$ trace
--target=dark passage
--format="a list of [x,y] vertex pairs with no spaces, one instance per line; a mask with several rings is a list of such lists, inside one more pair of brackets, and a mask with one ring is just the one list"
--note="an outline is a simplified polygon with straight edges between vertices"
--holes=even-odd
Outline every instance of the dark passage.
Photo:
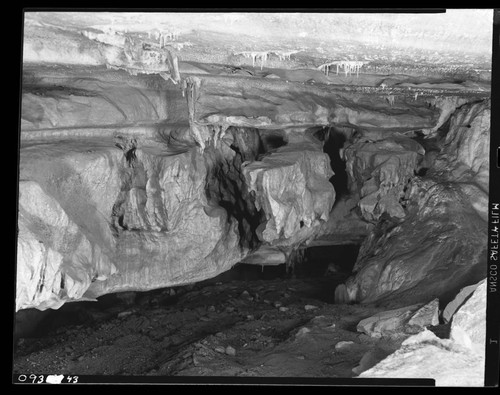
[[294,269],[294,275],[298,278],[303,280],[313,285],[308,291],[307,296],[319,299],[328,303],[334,303],[334,291],[336,286],[344,282],[351,274],[359,252],[360,245],[335,245],[310,247],[304,250],[303,259]]
[[337,199],[349,193],[348,184],[348,179],[345,162],[340,155],[340,150],[343,148],[349,134],[347,131],[344,132],[333,127],[326,127],[314,132],[314,136],[321,141],[324,142],[323,148],[323,152],[327,154],[330,158],[330,166],[335,174],[329,180],[335,188],[336,196]]
[[360,246],[358,245],[331,245],[329,246],[319,246],[307,248],[304,254],[304,260],[297,274],[298,276],[305,277],[341,276],[345,277],[350,275],[353,267],[358,255]]
[[345,135],[332,129],[330,132],[328,140],[325,141],[324,152],[328,154],[330,158],[330,163],[335,175],[331,177],[329,181],[333,184],[337,197],[338,198],[348,193],[348,180],[345,163],[340,156],[340,149],[343,148],[346,139]]

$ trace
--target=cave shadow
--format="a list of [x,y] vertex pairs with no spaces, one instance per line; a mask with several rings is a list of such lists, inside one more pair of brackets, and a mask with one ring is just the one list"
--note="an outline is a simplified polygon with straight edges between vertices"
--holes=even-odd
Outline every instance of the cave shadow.
[[345,135],[330,128],[329,137],[324,144],[323,150],[330,158],[330,164],[333,171],[335,173],[329,180],[335,188],[337,199],[341,198],[349,193],[348,184],[348,178],[346,170],[346,164],[340,155],[340,151],[344,146],[346,139]]
[[325,127],[318,130],[313,133],[314,137],[323,143],[323,152],[329,156],[330,160],[330,166],[334,173],[334,175],[328,179],[333,186],[336,194],[336,201],[349,195],[348,176],[346,169],[346,162],[341,156],[341,152],[347,140],[346,134],[333,127]]
[[304,296],[314,298],[332,304],[335,302],[335,288],[353,274],[353,269],[359,253],[360,244],[347,244],[345,245],[331,245],[310,247],[305,249],[303,261],[296,265],[294,269],[294,276],[310,284],[309,290],[305,292]]

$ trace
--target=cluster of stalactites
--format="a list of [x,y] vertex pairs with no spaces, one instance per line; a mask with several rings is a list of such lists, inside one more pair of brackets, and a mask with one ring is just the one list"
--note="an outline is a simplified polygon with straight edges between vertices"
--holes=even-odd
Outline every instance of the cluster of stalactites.
[[335,61],[323,64],[318,67],[318,69],[325,73],[328,77],[330,71],[330,67],[336,66],[336,74],[339,75],[339,69],[343,69],[345,76],[351,75],[354,71],[358,77],[359,76],[359,72],[361,68],[365,63],[361,61]]
[[179,36],[179,32],[177,31],[160,31],[156,29],[153,30],[148,32],[148,38],[157,40],[159,43],[160,48],[163,48],[166,44],[168,42],[177,40]]
[[265,63],[271,54],[275,54],[279,59],[280,61],[289,60],[291,59],[291,55],[298,52],[297,50],[286,51],[278,50],[273,50],[269,51],[264,51],[258,52],[246,51],[234,53],[234,55],[242,55],[247,58],[252,58],[252,66],[255,67],[256,60],[260,58],[261,64],[261,71],[265,64]]

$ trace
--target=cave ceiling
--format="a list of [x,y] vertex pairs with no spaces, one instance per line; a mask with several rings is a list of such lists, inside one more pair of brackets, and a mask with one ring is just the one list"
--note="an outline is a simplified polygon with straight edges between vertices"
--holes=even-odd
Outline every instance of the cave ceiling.
[[[146,43],[158,43],[158,33],[169,34],[166,38],[179,55],[181,61],[242,66],[252,66],[252,53],[258,54],[254,61],[257,65],[287,69],[316,68],[322,64],[337,60],[365,62],[365,66],[382,71],[391,66],[398,66],[414,72],[437,69],[446,70],[467,69],[478,72],[489,71],[491,56],[492,10],[477,10],[451,9],[444,12],[407,14],[376,13],[308,12],[229,12],[30,12],[26,13],[25,34],[44,30],[50,34],[81,34],[85,31],[97,33],[115,32],[119,35],[140,38]],[[260,57],[267,52],[267,58]]]

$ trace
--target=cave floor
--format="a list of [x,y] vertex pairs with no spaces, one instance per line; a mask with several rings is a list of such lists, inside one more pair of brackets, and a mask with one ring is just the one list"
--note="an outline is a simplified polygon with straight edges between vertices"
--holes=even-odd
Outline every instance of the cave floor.
[[[16,341],[13,362],[14,374],[41,374],[153,376],[334,377],[354,377],[397,349],[402,341],[371,338],[355,331],[358,321],[383,310],[373,305],[333,305],[334,278],[323,277],[303,279],[294,278],[266,280],[215,282],[209,281],[193,285],[134,294],[136,299],[99,307],[81,308],[78,324],[66,323],[37,338],[21,338]],[[351,342],[336,351],[335,345],[341,341]]]

